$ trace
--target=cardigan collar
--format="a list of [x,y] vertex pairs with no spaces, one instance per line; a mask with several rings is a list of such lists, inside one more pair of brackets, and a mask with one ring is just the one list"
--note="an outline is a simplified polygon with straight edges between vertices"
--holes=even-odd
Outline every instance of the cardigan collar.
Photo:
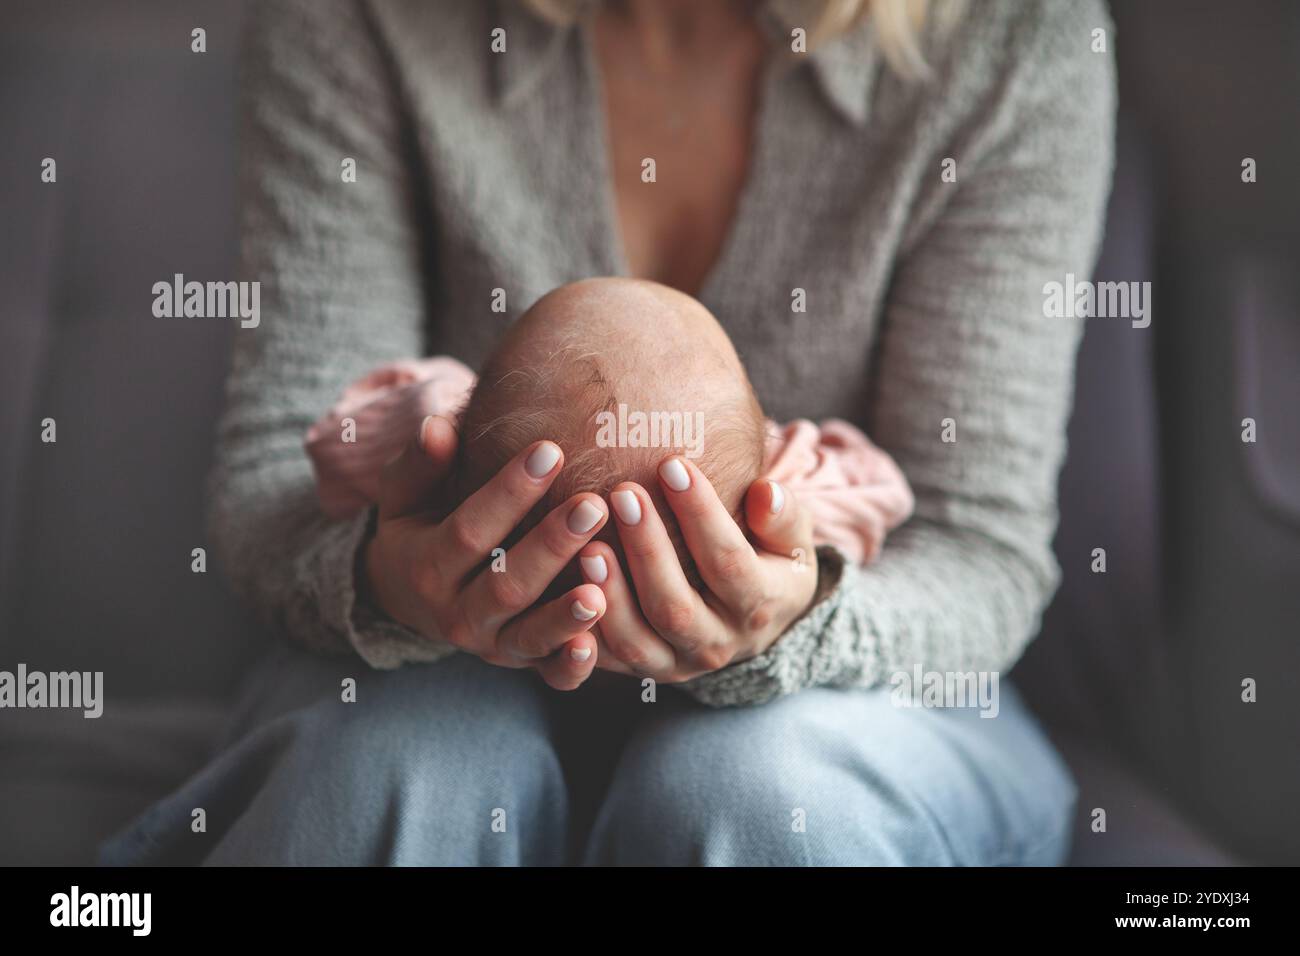
[[[806,58],[821,94],[844,119],[861,127],[869,120],[871,96],[880,61],[869,18],[808,54],[791,52],[791,30],[810,21],[807,0],[764,0],[760,10],[760,23],[776,52],[792,68],[798,68]],[[588,10],[572,24],[557,26],[543,21],[524,8],[520,0],[497,0],[498,14],[494,22],[502,24],[506,32],[506,53],[490,53],[497,101],[507,108],[523,101],[550,79],[584,16],[590,16],[595,0],[587,0]]]

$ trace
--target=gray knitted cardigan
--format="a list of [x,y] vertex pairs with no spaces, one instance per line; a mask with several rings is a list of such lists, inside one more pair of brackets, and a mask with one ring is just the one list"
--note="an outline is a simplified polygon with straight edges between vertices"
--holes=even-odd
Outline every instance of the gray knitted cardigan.
[[[1113,162],[1114,75],[1110,53],[1094,52],[1094,30],[1113,31],[1099,0],[980,0],[944,39],[930,28],[923,41],[932,76],[907,82],[883,65],[868,24],[807,55],[788,52],[797,3],[763,11],[774,38],[747,183],[724,249],[699,295],[733,337],[767,413],[776,419],[840,417],[856,422],[897,459],[916,491],[916,516],[890,537],[879,560],[860,570],[821,548],[822,599],[765,653],[684,685],[708,705],[754,704],[810,686],[873,686],[901,670],[968,671],[1009,669],[1033,636],[1059,576],[1050,548],[1080,320],[1044,317],[1044,284],[1090,275]],[[444,352],[477,367],[505,326],[550,288],[585,276],[627,274],[615,221],[598,76],[585,22],[566,29],[542,24],[513,3],[280,0],[256,5],[249,28],[243,106],[242,279],[261,281],[261,325],[238,331],[212,490],[212,531],[235,587],[285,635],[322,651],[355,652],[376,669],[441,658],[453,649],[400,627],[357,600],[354,577],[368,518],[331,522],[317,508],[302,434],[345,384],[381,361]],[[492,312],[493,289],[505,290],[508,313]],[[489,49],[496,27],[505,30],[505,53]],[[340,175],[345,159],[355,160],[355,183]],[[791,308],[802,289],[806,310]]]

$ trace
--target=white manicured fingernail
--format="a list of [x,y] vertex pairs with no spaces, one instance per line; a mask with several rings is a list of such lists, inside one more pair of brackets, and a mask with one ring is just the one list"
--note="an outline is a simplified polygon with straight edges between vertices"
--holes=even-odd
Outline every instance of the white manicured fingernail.
[[588,608],[576,599],[571,606],[571,612],[576,620],[581,621],[588,621],[596,617],[598,612]]
[[770,510],[772,514],[777,514],[782,510],[784,503],[784,492],[781,486],[775,481],[769,481],[772,493],[770,505]]
[[591,648],[587,647],[575,647],[570,650],[571,659],[578,663],[582,663],[588,660],[591,654]]
[[680,459],[672,458],[662,464],[660,470],[660,474],[665,483],[673,490],[679,492],[687,490],[690,486],[690,476]]
[[525,465],[527,473],[534,479],[540,479],[550,473],[560,456],[560,448],[552,442],[542,442],[526,459]]
[[581,535],[590,531],[604,516],[604,512],[588,500],[584,500],[573,509],[567,519],[567,526],[571,533]]
[[580,557],[580,564],[585,575],[591,583],[600,584],[604,583],[608,575],[608,568],[604,558],[600,555]]
[[636,496],[633,492],[625,490],[614,492],[611,496],[614,508],[620,520],[625,524],[633,526],[638,524],[642,516],[640,503]]

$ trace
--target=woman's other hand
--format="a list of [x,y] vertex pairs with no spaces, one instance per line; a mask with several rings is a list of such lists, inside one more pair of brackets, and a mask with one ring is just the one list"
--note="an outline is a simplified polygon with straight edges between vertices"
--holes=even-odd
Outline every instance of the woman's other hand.
[[644,488],[631,482],[618,486],[610,497],[635,596],[609,546],[597,541],[582,549],[580,564],[587,582],[599,584],[609,603],[598,630],[602,648],[601,667],[671,683],[680,682],[762,654],[811,606],[818,578],[810,517],[780,484],[761,478],[749,486],[745,501],[746,522],[755,541],[751,543],[698,468],[682,457],[671,457],[660,466],[659,481],[709,593],[703,596],[688,581],[666,529]]

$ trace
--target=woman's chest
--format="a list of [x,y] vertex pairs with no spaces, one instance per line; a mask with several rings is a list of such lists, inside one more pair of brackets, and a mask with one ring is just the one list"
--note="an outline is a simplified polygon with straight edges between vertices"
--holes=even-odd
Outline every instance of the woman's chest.
[[706,163],[692,147],[647,146],[644,130],[619,126],[617,100],[607,112],[593,56],[573,57],[521,102],[493,110],[468,102],[458,118],[445,97],[438,112],[423,116],[420,134],[430,209],[431,328],[428,348],[479,365],[503,330],[542,294],[563,283],[595,275],[640,274],[692,291],[714,312],[733,339],[769,415],[860,418],[884,292],[897,253],[907,197],[897,156],[876,157],[864,131],[840,124],[800,76],[766,74],[751,128],[700,132],[718,138]]
[[612,15],[598,18],[589,35],[600,91],[600,108],[623,268],[634,277],[651,279],[697,296],[716,265],[734,221],[748,177],[761,79],[768,54],[766,41],[751,19],[743,18],[714,43],[677,44],[675,53],[656,50]]

